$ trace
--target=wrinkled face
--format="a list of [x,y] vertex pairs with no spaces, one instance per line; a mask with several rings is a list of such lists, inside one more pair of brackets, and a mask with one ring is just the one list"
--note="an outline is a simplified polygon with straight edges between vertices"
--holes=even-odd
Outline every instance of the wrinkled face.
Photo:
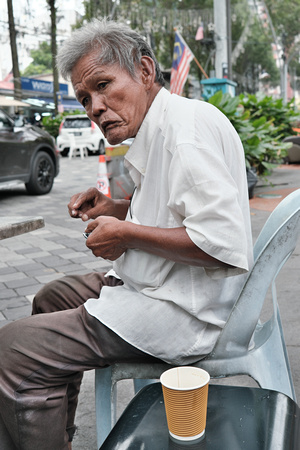
[[98,125],[108,141],[112,146],[120,143],[126,139],[135,136],[149,108],[148,89],[146,81],[146,76],[142,67],[137,69],[136,79],[133,79],[126,70],[120,68],[118,64],[108,65],[101,65],[97,60],[97,53],[94,51],[86,55],[77,62],[72,71],[71,79],[77,99],[84,107],[87,113],[88,117]]

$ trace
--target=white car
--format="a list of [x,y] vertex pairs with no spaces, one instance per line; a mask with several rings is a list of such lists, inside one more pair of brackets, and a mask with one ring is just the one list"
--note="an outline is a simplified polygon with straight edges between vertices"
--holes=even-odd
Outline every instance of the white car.
[[57,149],[61,154],[63,156],[68,156],[70,145],[70,140],[69,135],[74,135],[76,144],[84,144],[87,148],[89,154],[104,154],[106,145],[109,145],[103,134],[96,124],[83,114],[77,115],[69,115],[64,117],[59,128],[59,134],[57,138]]

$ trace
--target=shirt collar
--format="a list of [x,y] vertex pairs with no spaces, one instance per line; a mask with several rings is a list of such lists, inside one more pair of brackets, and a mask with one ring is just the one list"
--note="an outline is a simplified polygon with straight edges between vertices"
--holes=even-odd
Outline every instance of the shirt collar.
[[145,174],[147,166],[148,157],[151,145],[151,142],[156,130],[162,127],[165,109],[171,94],[163,87],[158,93],[154,99],[129,150],[125,156],[125,164],[136,186],[139,186],[141,181],[141,176]]

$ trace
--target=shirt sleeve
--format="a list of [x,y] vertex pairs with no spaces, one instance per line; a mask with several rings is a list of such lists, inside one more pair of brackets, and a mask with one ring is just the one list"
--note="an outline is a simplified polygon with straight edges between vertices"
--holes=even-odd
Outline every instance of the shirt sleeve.
[[169,187],[170,195],[168,205],[175,219],[185,227],[188,234],[192,241],[207,254],[223,262],[233,266],[233,268],[205,268],[207,275],[213,278],[218,278],[243,273],[248,270],[247,247],[247,238],[238,183],[243,183],[245,174],[241,174],[241,180],[237,181],[233,179],[221,153],[205,147],[197,147],[191,144],[182,144],[177,147],[172,159],[169,174]]

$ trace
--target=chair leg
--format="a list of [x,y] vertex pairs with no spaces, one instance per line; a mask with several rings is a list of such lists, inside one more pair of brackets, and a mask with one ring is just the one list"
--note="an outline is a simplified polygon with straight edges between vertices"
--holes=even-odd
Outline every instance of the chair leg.
[[[95,396],[96,418],[97,444],[98,448],[102,445],[116,421],[116,413],[117,409],[116,406],[117,384],[112,382],[112,367],[100,369],[95,369]],[[135,394],[143,387],[157,381],[153,379],[134,379],[134,386]]]
[[112,385],[111,379],[112,371],[111,367],[107,367],[109,368],[97,369],[95,371],[95,394],[96,416],[97,445],[98,449],[102,444],[111,430],[113,423],[113,419],[112,415],[115,414],[115,393],[116,387]]
[[255,356],[252,357],[251,351],[247,359],[247,368],[246,372],[254,379],[255,379],[262,388],[270,389],[281,392],[297,402],[286,348],[282,335],[281,324],[277,321],[273,321],[272,326],[272,335],[266,342],[255,349]]
[[[295,392],[290,376],[285,367],[281,367],[277,368],[274,364],[274,371],[278,370],[278,374],[273,377],[266,373],[264,377],[259,374],[259,370],[265,370],[266,363],[265,359],[259,362],[258,363],[257,358],[251,362],[254,364],[258,364],[256,368],[257,370],[251,372],[251,368],[249,369],[250,375],[254,380],[258,382],[259,386],[266,389],[270,389],[275,391],[280,392],[289,397],[294,401],[297,401]],[[279,364],[282,362],[278,360]]]

